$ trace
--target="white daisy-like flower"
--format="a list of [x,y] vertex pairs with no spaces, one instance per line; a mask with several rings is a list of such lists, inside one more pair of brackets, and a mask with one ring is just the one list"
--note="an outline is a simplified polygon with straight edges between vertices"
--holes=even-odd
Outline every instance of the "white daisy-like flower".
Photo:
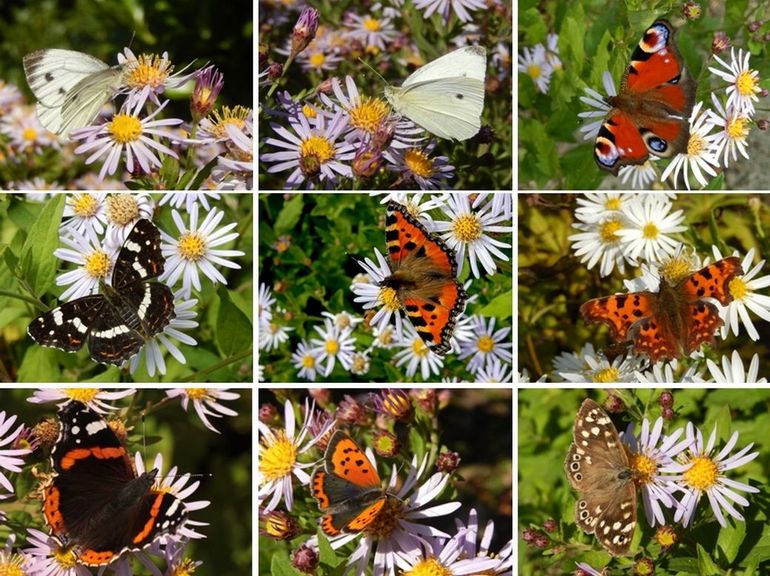
[[272,350],[278,349],[278,347],[289,339],[289,332],[294,331],[293,327],[285,326],[271,319],[270,321],[260,321],[258,328],[258,347],[268,352]]
[[575,219],[582,223],[589,224],[594,224],[611,217],[622,216],[625,208],[628,204],[634,200],[636,194],[624,192],[587,192],[577,197],[576,202],[578,206],[575,210]]
[[311,381],[315,381],[319,368],[319,361],[321,354],[319,350],[311,348],[304,339],[297,345],[297,349],[291,354],[291,361],[295,368],[299,369],[298,377]]
[[59,406],[63,405],[71,400],[75,400],[84,404],[91,410],[99,414],[107,414],[120,408],[104,402],[120,399],[134,394],[137,390],[134,388],[124,390],[112,391],[101,390],[97,388],[75,388],[57,389],[48,388],[35,391],[32,396],[27,398],[28,402],[39,404],[50,402],[57,402],[62,401]]
[[413,378],[419,369],[423,381],[427,381],[431,374],[438,375],[443,364],[443,358],[435,353],[426,345],[424,340],[416,331],[412,325],[409,323],[403,333],[403,337],[394,344],[403,349],[395,354],[394,359],[396,366],[401,366],[406,365],[406,376]]
[[106,192],[83,192],[67,195],[63,217],[62,229],[72,229],[85,236],[89,237],[93,243],[97,243],[99,236],[103,234],[107,223],[106,206],[105,207]]
[[[754,341],[759,340],[760,336],[753,323],[749,314],[749,310],[766,321],[770,321],[770,296],[760,294],[756,291],[770,286],[770,275],[766,275],[755,278],[764,268],[765,260],[760,261],[752,267],[755,248],[751,248],[741,262],[742,269],[746,272],[741,276],[737,276],[730,281],[729,290],[734,299],[725,307],[719,306],[720,317],[724,320],[724,324],[720,329],[720,334],[722,339],[726,338],[731,331],[737,336],[740,331],[740,325],[742,321],[750,338]],[[715,261],[721,260],[723,256],[717,246],[712,246]],[[738,252],[734,251],[733,256],[739,256]]]
[[633,262],[626,257],[625,242],[616,232],[629,225],[622,213],[617,213],[616,215],[608,216],[603,220],[590,224],[573,223],[573,227],[582,231],[568,237],[575,255],[590,270],[599,262],[600,275],[604,277],[610,275],[616,267],[620,273],[624,273],[626,262]]
[[221,401],[231,401],[240,398],[240,393],[232,392],[225,388],[212,389],[200,388],[178,388],[165,391],[168,398],[180,398],[181,404],[184,410],[188,411],[189,405],[191,400],[197,415],[208,429],[216,433],[220,432],[209,422],[209,417],[220,418],[226,416],[233,417],[238,415],[237,412],[221,404]]
[[625,185],[630,180],[632,189],[642,190],[649,189],[654,182],[658,179],[658,171],[653,163],[659,161],[659,157],[651,156],[642,164],[638,165],[630,165],[622,166],[619,171],[619,177]]
[[[612,108],[607,102],[606,98],[591,88],[585,86],[584,90],[588,96],[581,96],[580,101],[594,110],[578,113],[579,118],[588,119],[588,122],[583,124],[579,129],[582,134],[585,141],[594,140],[597,136],[607,114]],[[614,81],[611,74],[606,70],[602,76],[602,81],[604,89],[608,96],[616,96],[617,94]]]
[[688,175],[688,168],[690,169],[698,182],[705,187],[708,183],[702,172],[705,172],[713,177],[718,176],[714,169],[719,167],[718,158],[714,152],[713,143],[717,138],[717,134],[710,134],[715,125],[708,122],[709,114],[705,111],[700,115],[703,103],[697,102],[690,117],[690,134],[686,152],[677,154],[660,176],[661,183],[671,176],[675,187],[680,171],[682,171],[687,189],[691,190]]
[[468,371],[473,373],[483,368],[489,368],[492,357],[508,363],[512,363],[512,343],[509,338],[511,328],[503,327],[495,331],[496,317],[490,317],[488,325],[483,316],[476,316],[475,337],[471,342],[462,342],[459,356],[461,360],[471,357],[467,367]]
[[708,110],[709,117],[707,121],[720,129],[716,134],[717,138],[713,141],[714,155],[718,158],[724,151],[723,162],[727,169],[731,152],[734,163],[737,159],[738,151],[744,158],[749,159],[747,137],[750,129],[751,121],[748,115],[740,112],[734,108],[723,108],[721,101],[712,91],[712,101],[716,111]]
[[311,339],[310,343],[314,351],[318,353],[318,359],[319,365],[326,360],[326,367],[323,373],[324,376],[329,376],[334,368],[337,359],[345,370],[349,370],[352,364],[353,354],[355,350],[355,338],[351,336],[352,328],[340,328],[334,325],[331,320],[325,319],[323,328],[314,325],[314,330],[319,334],[320,338],[315,338]]
[[574,382],[593,382],[597,383],[630,382],[635,382],[635,373],[639,368],[642,359],[632,354],[617,356],[611,363],[602,353],[594,354],[584,354],[582,359],[586,367],[578,372],[558,372],[565,381]]
[[730,359],[726,354],[722,358],[722,368],[709,358],[707,361],[707,366],[710,373],[716,383],[733,384],[758,383],[767,383],[767,379],[764,377],[758,379],[759,365],[759,355],[754,353],[747,373],[745,370],[743,362],[737,350],[734,350]]
[[55,256],[63,261],[77,264],[77,268],[60,274],[56,279],[56,286],[69,286],[60,296],[60,301],[70,301],[81,297],[98,293],[100,281],[110,284],[114,264],[121,246],[102,244],[91,235],[87,237],[75,229],[67,229],[61,241],[70,248],[58,248],[53,252]]
[[673,255],[680,243],[668,235],[684,231],[688,228],[682,224],[685,218],[682,210],[671,213],[672,204],[666,199],[650,195],[645,195],[628,205],[624,211],[627,221],[630,225],[615,232],[626,242],[626,257],[635,260],[640,256],[649,262],[658,262],[666,255]]
[[673,359],[670,361],[663,362],[658,362],[652,365],[651,368],[643,372],[639,371],[634,372],[638,383],[683,383],[702,382],[701,375],[697,370],[696,364],[689,366],[684,373],[679,376],[675,375],[679,368],[679,363],[677,359]]
[[727,104],[728,109],[734,109],[751,117],[755,114],[754,103],[758,101],[757,93],[761,92],[759,72],[749,67],[750,52],[746,50],[745,57],[743,49],[739,49],[736,59],[734,46],[731,50],[730,64],[724,61],[717,55],[713,56],[726,70],[713,67],[708,67],[710,71],[730,84],[727,88],[728,99]]
[[538,44],[531,49],[524,47],[522,53],[518,55],[518,70],[531,78],[539,92],[546,94],[548,91],[550,80],[553,70],[546,57],[546,51],[544,46]]

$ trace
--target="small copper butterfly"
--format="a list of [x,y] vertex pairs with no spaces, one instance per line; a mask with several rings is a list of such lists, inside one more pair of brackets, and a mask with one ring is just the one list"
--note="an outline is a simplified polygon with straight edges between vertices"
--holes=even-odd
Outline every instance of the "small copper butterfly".
[[336,536],[342,533],[358,533],[373,522],[385,504],[388,496],[382,488],[380,478],[375,467],[360,447],[347,433],[337,430],[328,443],[324,458],[324,468],[315,470],[311,480],[311,494],[318,501],[319,510],[325,513],[320,522],[323,532],[329,536]]

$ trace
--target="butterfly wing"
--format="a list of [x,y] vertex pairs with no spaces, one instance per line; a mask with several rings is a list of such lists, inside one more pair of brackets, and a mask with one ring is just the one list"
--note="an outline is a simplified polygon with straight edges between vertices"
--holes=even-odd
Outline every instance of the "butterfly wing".
[[71,130],[86,126],[92,122],[103,105],[122,82],[122,72],[120,67],[111,67],[97,58],[81,52],[58,49],[47,49],[36,51],[26,55],[23,60],[25,74],[30,88],[38,101],[37,108],[38,116],[42,124],[52,132],[65,135]]
[[640,292],[628,294],[620,294],[589,300],[580,307],[580,312],[586,322],[591,323],[600,322],[608,326],[612,337],[617,343],[629,339],[629,331],[633,325],[652,316],[655,311],[656,295],[650,292]]
[[594,153],[595,160],[600,167],[616,175],[621,166],[631,164],[640,164],[647,160],[651,154],[661,157],[670,157],[684,150],[690,137],[688,119],[694,105],[696,84],[685,67],[674,41],[675,30],[666,20],[658,20],[649,27],[632,54],[631,61],[624,74],[619,96],[607,98],[612,107],[597,136]]
[[486,65],[486,49],[481,46],[475,45],[457,49],[434,60],[417,69],[402,83],[402,88],[406,88],[415,84],[452,77],[466,77],[479,80],[483,83],[485,79]]

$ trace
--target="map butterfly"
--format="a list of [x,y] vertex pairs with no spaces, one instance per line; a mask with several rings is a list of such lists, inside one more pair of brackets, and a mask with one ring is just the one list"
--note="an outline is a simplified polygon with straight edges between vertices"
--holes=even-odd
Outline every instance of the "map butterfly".
[[113,272],[111,286],[100,280],[100,294],[85,296],[63,304],[34,319],[28,327],[29,336],[41,345],[60,349],[69,352],[76,352],[87,341],[91,359],[106,364],[120,365],[139,351],[146,341],[163,330],[175,316],[173,295],[169,286],[156,282],[148,282],[162,273],[165,261],[160,248],[160,232],[153,223],[145,219],[139,219],[129,234],[118,255]]

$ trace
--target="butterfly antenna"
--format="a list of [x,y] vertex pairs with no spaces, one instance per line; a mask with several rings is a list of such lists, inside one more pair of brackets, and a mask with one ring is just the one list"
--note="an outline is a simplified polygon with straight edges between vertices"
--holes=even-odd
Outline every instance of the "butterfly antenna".
[[357,59],[375,73],[384,84],[388,85],[388,83],[384,78],[378,71],[365,61],[360,58]]

